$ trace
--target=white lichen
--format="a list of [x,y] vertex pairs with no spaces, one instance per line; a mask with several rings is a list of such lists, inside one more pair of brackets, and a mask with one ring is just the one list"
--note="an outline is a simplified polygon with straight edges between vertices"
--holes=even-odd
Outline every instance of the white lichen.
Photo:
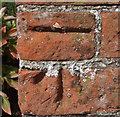
[[54,65],[56,65],[52,62],[46,66],[47,71],[46,76],[50,77],[51,76],[57,77],[59,73],[60,67],[59,65],[55,67]]

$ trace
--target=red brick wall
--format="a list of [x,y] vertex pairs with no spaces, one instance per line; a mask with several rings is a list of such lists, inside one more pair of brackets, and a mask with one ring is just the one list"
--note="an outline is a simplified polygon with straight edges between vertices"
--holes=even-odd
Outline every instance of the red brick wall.
[[96,113],[102,113],[107,112],[118,111],[120,106],[119,99],[119,69],[120,51],[119,44],[120,30],[119,25],[120,11],[118,3],[109,5],[102,4],[102,5],[87,4],[87,3],[83,5],[79,4],[62,4],[52,5],[49,3],[42,4],[38,3],[34,4],[34,5],[30,3],[22,5],[19,3],[17,7],[18,11],[17,16],[17,21],[18,37],[17,48],[19,56],[20,62],[20,67],[19,88],[18,92],[19,96],[19,105],[22,113],[28,115],[63,115],[67,114]]

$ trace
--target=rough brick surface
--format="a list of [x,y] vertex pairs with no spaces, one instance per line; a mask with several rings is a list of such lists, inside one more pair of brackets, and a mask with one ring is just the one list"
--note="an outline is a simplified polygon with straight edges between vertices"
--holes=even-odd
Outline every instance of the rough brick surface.
[[119,12],[103,12],[102,14],[101,12],[102,22],[102,31],[101,40],[101,44],[100,57],[120,57],[120,47],[119,49],[120,42],[119,40],[120,34],[119,21],[120,17]]
[[73,13],[61,12],[43,12],[36,11],[32,12],[26,12],[20,13],[18,14],[19,18],[18,24],[20,21],[20,25],[22,21],[23,22],[27,21],[27,24],[28,28],[31,27],[40,27],[44,28],[42,27],[49,28],[47,27],[51,28],[55,26],[52,25],[55,25],[57,23],[60,25],[61,29],[68,28],[75,28],[88,29],[92,29],[94,25],[94,14],[92,14],[88,12]]
[[95,52],[94,45],[94,41],[91,34],[70,33],[65,33],[67,34],[62,33],[46,32],[41,32],[41,33],[33,31],[29,31],[28,30],[27,35],[22,36],[18,41],[18,45],[17,49],[21,59],[26,60],[77,60],[89,58],[93,57]]
[[20,56],[21,59],[26,60],[78,60],[85,59],[93,57],[95,53],[94,44],[94,31],[93,33],[94,25],[94,15],[87,12],[75,13],[54,13],[43,12],[45,13],[37,12],[33,12],[27,13],[29,12],[18,13],[18,34],[20,38],[18,40],[18,52]]
[[22,113],[26,114],[30,114],[30,112],[37,115],[38,114],[42,115],[47,114],[54,114],[56,110],[57,106],[57,105],[56,101],[60,99],[59,98],[61,90],[61,79],[59,75],[56,79],[56,77],[46,77],[44,72],[40,71],[24,71],[20,72],[21,75],[19,79],[19,104],[21,108]]
[[[82,112],[85,113],[101,112],[106,111],[108,112],[113,110],[117,110],[119,105],[119,96],[118,92],[119,90],[118,77],[119,79],[118,73],[119,73],[118,69],[102,69],[98,71],[97,72],[94,78],[94,79],[87,78],[84,82],[84,77],[72,76],[71,75],[67,70],[64,70],[60,71],[58,77],[46,77],[44,72],[40,71],[22,71],[20,72],[19,85],[19,103],[21,110],[23,114],[46,115],[54,115],[73,114],[77,114]],[[93,72],[93,70],[91,70],[91,71],[88,75]]]

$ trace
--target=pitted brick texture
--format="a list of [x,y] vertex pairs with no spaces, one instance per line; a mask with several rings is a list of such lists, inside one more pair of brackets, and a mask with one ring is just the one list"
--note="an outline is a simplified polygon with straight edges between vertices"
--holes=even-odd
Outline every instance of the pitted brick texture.
[[[85,113],[102,112],[103,110],[109,112],[117,109],[119,105],[119,83],[118,85],[119,80],[118,77],[119,69],[100,69],[102,70],[98,70],[97,74],[95,75],[94,79],[89,79],[88,77],[84,83],[83,78],[78,76],[71,76],[71,74],[66,70],[60,70],[58,77],[46,77],[44,72],[40,71],[22,71],[20,72],[19,85],[19,103],[21,110],[23,114],[29,114],[31,113],[35,115],[54,115],[73,114],[77,114],[81,112]],[[94,71],[92,69],[88,74],[88,75]]]
[[84,30],[85,29],[92,29],[94,26],[94,14],[92,14],[88,12],[73,13],[61,12],[43,12],[35,11],[33,12],[25,12],[18,14],[20,19],[20,23],[23,19],[23,21],[27,21],[27,24],[28,28],[31,27],[39,27],[44,28],[42,27],[48,28],[48,27],[52,28],[52,27],[56,22],[60,25],[61,29],[68,28],[79,28]]
[[101,13],[102,23],[102,29],[101,40],[101,44],[100,57],[120,57],[120,46],[119,48],[120,42],[120,28],[119,23],[120,15],[119,15],[120,13],[118,12],[103,12]]
[[30,114],[30,112],[34,113],[35,114],[40,114],[42,115],[52,113],[50,114],[54,114],[56,110],[57,106],[57,105],[56,101],[60,99],[59,98],[61,90],[61,80],[59,75],[56,79],[56,77],[46,77],[44,72],[42,71],[21,71],[20,74],[21,75],[19,79],[19,96],[20,96],[19,100],[19,104],[21,108],[22,113],[26,114]]
[[20,55],[21,59],[26,60],[63,60],[77,60],[89,58],[93,57],[95,52],[94,45],[94,39],[91,34],[70,33],[65,34],[63,33],[45,32],[41,32],[41,33],[33,31],[28,31],[27,33],[18,40],[18,45],[17,50],[18,48],[18,52]]
[[18,34],[19,36],[17,49],[21,59],[26,60],[76,60],[87,59],[93,57],[95,53],[94,36],[94,15],[88,12],[74,13],[54,13],[56,12],[50,13],[32,12],[28,13],[25,12],[18,14]]

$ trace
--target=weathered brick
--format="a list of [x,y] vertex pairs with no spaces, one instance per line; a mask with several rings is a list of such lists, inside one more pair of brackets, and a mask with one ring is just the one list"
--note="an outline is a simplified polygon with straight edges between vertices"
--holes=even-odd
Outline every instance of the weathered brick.
[[22,113],[27,114],[34,114],[39,115],[37,114],[43,115],[54,114],[56,110],[57,106],[57,105],[56,101],[60,99],[59,98],[61,90],[61,80],[59,75],[56,79],[56,77],[47,77],[43,71],[31,71],[25,70],[27,71],[21,71],[20,73],[19,84],[19,88],[18,92],[19,96],[19,105],[21,109]]
[[[95,75],[95,79],[87,78],[85,82],[83,81],[84,77],[73,76],[72,78],[71,74],[67,71],[66,70],[62,72],[63,86],[63,97],[57,110],[56,111],[57,113],[64,114],[77,114],[81,112],[86,113],[90,113],[103,112],[104,110],[108,112],[118,108],[119,104],[119,86],[118,77],[119,79],[118,73],[119,73],[118,69],[104,69],[106,70],[101,70]],[[89,74],[88,76],[90,75],[90,73],[94,73],[92,69]]]
[[18,19],[18,36],[20,37],[18,40],[18,53],[20,54],[20,58],[26,60],[77,60],[90,58],[94,56],[94,31],[93,33],[94,25],[94,15],[89,13],[90,12],[72,13],[60,13],[52,12],[54,13],[43,12],[45,13],[37,12],[22,12],[24,13],[20,13],[17,15]]
[[94,40],[91,40],[94,38],[92,34],[71,33],[65,33],[67,34],[62,33],[48,32],[41,32],[41,33],[34,31],[27,31],[27,34],[22,35],[20,39],[18,39],[18,44],[17,49],[21,59],[26,60],[77,60],[89,58],[93,57],[95,52],[94,45]]
[[88,12],[73,13],[61,12],[43,12],[36,11],[32,12],[26,12],[20,13],[18,14],[19,18],[18,24],[20,21],[20,26],[22,21],[23,22],[27,21],[27,24],[28,28],[30,27],[34,27],[49,28],[47,27],[52,28],[57,22],[60,25],[61,29],[68,28],[80,28],[84,30],[85,29],[92,29],[94,26],[94,14],[92,14]]
[[120,42],[119,40],[120,34],[119,21],[120,17],[119,12],[103,12],[101,13],[102,23],[102,31],[101,40],[101,44],[100,57],[120,57],[120,47],[119,49]]
[[[20,72],[19,85],[19,103],[21,110],[23,114],[47,115],[53,115],[74,114],[78,114],[82,112],[85,113],[104,112],[104,111],[108,112],[111,111],[118,110],[119,104],[119,69],[112,69],[108,68],[110,69],[102,69],[98,71],[97,72],[92,79],[89,77],[94,71],[94,69],[87,73],[88,77],[88,78],[76,76],[77,75],[73,76],[66,70],[64,70],[60,71],[58,77],[46,77],[44,72],[40,71],[24,71]],[[86,81],[84,80],[82,79],[86,79]]]

